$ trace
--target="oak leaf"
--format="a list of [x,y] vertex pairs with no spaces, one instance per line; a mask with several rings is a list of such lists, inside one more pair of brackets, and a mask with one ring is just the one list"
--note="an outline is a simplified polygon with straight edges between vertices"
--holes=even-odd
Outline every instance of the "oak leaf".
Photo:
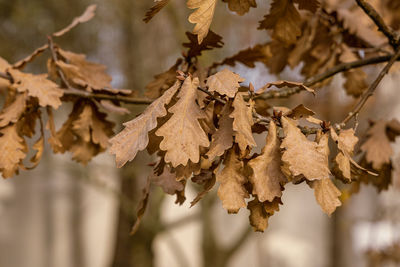
[[336,187],[330,178],[325,178],[321,180],[316,180],[311,182],[311,186],[314,190],[314,194],[316,199],[318,203],[321,207],[324,212],[330,216],[336,209],[336,207],[341,206],[341,202],[340,202],[339,198],[341,194],[340,190]]
[[167,111],[173,114],[171,118],[157,130],[155,134],[164,138],[161,142],[160,147],[161,150],[166,151],[165,158],[165,162],[171,163],[174,168],[181,164],[186,165],[189,159],[194,163],[199,162],[200,156],[200,152],[199,147],[209,147],[209,141],[198,120],[206,117],[205,114],[199,107],[196,102],[197,94],[197,88],[199,84],[198,78],[193,78],[189,77],[186,78],[178,95],[179,100]]
[[145,17],[143,20],[146,24],[147,23],[163,8],[169,3],[169,0],[162,0],[158,1],[146,12]]
[[0,170],[4,178],[10,177],[17,173],[18,173],[18,169],[26,155],[27,149],[25,141],[18,133],[16,124],[12,124],[0,130],[1,135],[0,140]]
[[14,101],[3,109],[0,115],[0,127],[4,127],[10,123],[16,123],[19,119],[25,110],[26,108],[26,100],[27,98],[25,93],[21,93],[23,94],[17,94]]
[[196,24],[194,28],[193,33],[198,35],[198,43],[201,44],[203,40],[207,35],[212,21],[215,9],[216,0],[188,0],[187,5],[189,9],[198,9],[190,15],[188,19],[190,23]]
[[323,135],[320,142],[318,143],[308,140],[306,136],[301,131],[297,126],[296,122],[286,117],[282,117],[281,121],[285,135],[281,146],[284,150],[282,157],[283,164],[289,171],[291,176],[295,178],[302,175],[308,180],[320,180],[325,178],[329,178],[330,172],[328,164],[328,156],[329,152],[328,143],[328,134]]
[[280,142],[277,135],[277,128],[275,123],[271,120],[269,127],[266,143],[261,154],[249,161],[248,165],[253,171],[249,179],[253,186],[253,195],[257,195],[258,199],[262,202],[267,201],[273,201],[275,197],[282,197],[282,191],[281,187],[287,180],[280,167],[281,163]]
[[29,73],[24,73],[14,69],[9,69],[8,71],[13,78],[14,84],[13,82],[12,87],[16,88],[20,92],[28,92],[28,95],[35,97],[39,100],[39,105],[43,107],[50,106],[56,109],[62,104],[60,99],[63,95],[63,90],[60,89],[57,84],[47,79],[47,74],[34,75]]
[[257,89],[257,94],[261,94],[267,91],[267,89],[273,86],[277,87],[278,88],[282,88],[286,87],[293,88],[299,87],[303,90],[305,90],[314,94],[316,94],[315,93],[314,89],[304,85],[303,83],[287,81],[278,81],[274,82],[268,83],[258,90]]
[[158,174],[153,172],[149,177],[152,183],[156,185],[161,187],[163,191],[167,194],[174,195],[177,191],[181,191],[184,190],[184,185],[180,182],[176,180],[176,174],[171,172],[170,168],[166,165],[164,168],[163,173],[159,175]]
[[95,12],[97,7],[97,5],[91,5],[87,7],[83,14],[78,17],[74,18],[70,25],[69,25],[63,29],[55,33],[52,35],[58,37],[63,35],[68,32],[79,24],[84,23],[90,20],[95,16]]
[[189,32],[186,32],[186,36],[188,37],[189,41],[189,43],[183,43],[183,47],[189,48],[187,55],[188,58],[196,57],[201,55],[202,51],[211,50],[214,48],[220,48],[223,46],[224,42],[222,41],[222,37],[210,30],[206,36],[201,43],[198,43],[198,40],[196,35]]
[[247,207],[250,211],[249,220],[251,225],[255,231],[262,232],[268,227],[268,219],[273,215],[275,211],[279,211],[279,204],[282,204],[280,198],[275,198],[272,202],[264,201],[266,202],[261,202],[256,198],[255,198],[247,204]]
[[303,10],[307,10],[314,13],[314,11],[315,13],[320,5],[320,4],[318,0],[293,0],[294,2],[299,4],[299,9]]
[[244,82],[245,79],[241,77],[237,74],[227,69],[223,69],[223,70],[218,72],[212,76],[208,77],[206,85],[208,86],[209,91],[213,92],[214,91],[215,91],[222,95],[225,95],[231,98],[235,97],[236,94],[240,86],[239,82]]
[[245,199],[249,197],[249,195],[244,186],[247,181],[246,177],[243,170],[244,166],[243,162],[239,160],[234,148],[231,148],[228,153],[224,161],[224,168],[220,172],[216,174],[216,181],[220,183],[218,190],[218,195],[222,202],[222,206],[230,213],[237,213],[239,209],[246,206]]
[[234,119],[233,123],[233,127],[235,138],[235,142],[239,144],[239,147],[242,152],[248,147],[253,148],[251,147],[257,146],[252,133],[251,126],[255,123],[253,122],[252,109],[247,106],[246,102],[243,100],[242,93],[238,93],[235,98],[233,102],[234,111],[229,116]]
[[123,130],[110,140],[111,145],[110,149],[110,153],[115,154],[117,167],[122,167],[126,162],[134,159],[138,151],[140,151],[146,148],[149,142],[148,132],[149,132],[157,127],[157,118],[167,116],[167,111],[165,106],[168,105],[172,98],[180,87],[180,81],[175,81],[177,82],[159,98],[147,107],[143,113],[134,119],[123,124],[125,127]]
[[256,1],[254,0],[223,0],[223,2],[227,2],[230,10],[237,13],[239,15],[243,15],[249,11],[250,7],[257,7]]

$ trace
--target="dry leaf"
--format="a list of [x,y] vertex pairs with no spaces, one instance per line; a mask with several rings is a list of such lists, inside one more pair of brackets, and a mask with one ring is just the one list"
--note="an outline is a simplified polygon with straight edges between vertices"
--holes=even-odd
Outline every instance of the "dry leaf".
[[212,21],[215,9],[216,0],[188,0],[187,5],[189,9],[198,9],[190,15],[188,19],[190,23],[196,24],[194,28],[193,33],[198,35],[198,43],[201,44],[203,40],[207,35]]
[[205,114],[196,103],[197,89],[199,82],[198,78],[193,78],[190,77],[186,78],[178,95],[179,99],[176,104],[169,108],[168,112],[173,113],[172,117],[156,131],[156,135],[164,137],[164,138],[160,145],[161,150],[166,151],[165,158],[165,162],[171,163],[174,168],[181,164],[186,165],[189,159],[194,163],[199,162],[200,156],[199,147],[209,147],[209,141],[198,120],[206,117]]
[[188,37],[189,41],[189,43],[183,43],[183,47],[185,47],[189,48],[187,55],[188,58],[196,57],[201,55],[202,51],[211,50],[214,48],[221,48],[223,45],[222,37],[210,30],[206,36],[201,43],[198,43],[198,40],[196,35],[189,32],[186,32],[186,36]]
[[247,207],[250,211],[249,219],[251,227],[252,225],[254,230],[255,231],[260,232],[264,232],[264,231],[268,226],[268,220],[271,215],[265,211],[264,206],[263,208],[263,203],[258,201],[257,199],[254,199],[248,203]]
[[157,173],[152,173],[149,177],[152,183],[156,185],[161,187],[163,191],[167,194],[174,195],[177,191],[181,191],[184,190],[184,185],[176,180],[176,174],[171,172],[170,168],[166,165],[162,174],[161,175],[157,175]]
[[223,2],[227,2],[230,10],[237,13],[239,15],[243,15],[249,11],[250,7],[257,7],[256,1],[254,0],[223,0]]
[[330,216],[336,209],[336,207],[341,206],[341,203],[339,199],[341,193],[333,183],[330,178],[325,178],[321,180],[311,181],[311,186],[314,190],[315,197],[318,203],[321,207],[324,212]]
[[306,136],[301,131],[297,126],[295,121],[282,116],[281,121],[285,135],[282,143],[281,148],[285,149],[282,156],[282,160],[284,164],[290,172],[290,173],[293,178],[302,175],[308,180],[320,180],[325,178],[329,178],[330,172],[328,164],[328,156],[329,152],[328,143],[328,135],[324,133],[319,143],[308,140]]
[[170,101],[180,87],[180,83],[178,80],[173,86],[164,93],[161,97],[157,99],[150,105],[146,109],[143,113],[134,119],[123,124],[125,126],[124,130],[111,139],[110,142],[112,145],[110,148],[110,153],[116,155],[116,163],[117,167],[122,167],[126,162],[134,159],[138,151],[140,151],[146,148],[149,142],[148,132],[156,128],[157,126],[157,118],[166,116],[167,112],[165,107]]
[[244,186],[247,181],[247,179],[243,172],[243,162],[238,159],[238,155],[236,155],[235,148],[229,149],[229,151],[224,161],[224,168],[220,172],[216,174],[216,181],[220,183],[218,190],[218,195],[222,202],[222,206],[230,213],[237,213],[239,209],[246,206],[245,198],[250,197]]
[[252,148],[257,145],[252,134],[251,126],[254,124],[253,119],[252,112],[252,108],[248,107],[245,101],[243,100],[242,93],[238,93],[235,98],[233,102],[234,111],[229,116],[234,119],[233,124],[233,128],[235,135],[235,142],[239,144],[239,147],[242,152],[248,147]]
[[251,159],[248,164],[253,171],[249,179],[253,186],[253,190],[252,194],[257,196],[261,202],[268,201],[273,201],[274,197],[282,197],[282,191],[281,187],[287,180],[285,176],[280,169],[281,163],[280,142],[277,135],[277,129],[274,121],[271,121],[269,127],[268,134],[265,147],[263,148],[262,153],[255,158]]
[[18,169],[26,155],[27,147],[25,141],[22,137],[18,135],[17,130],[17,124],[12,124],[0,130],[1,135],[0,140],[0,169],[4,178],[12,177],[13,175],[18,173]]
[[208,78],[207,81],[206,85],[208,86],[209,91],[213,92],[215,91],[222,95],[226,95],[231,98],[234,98],[240,86],[239,82],[243,82],[246,80],[243,78],[239,76],[241,75],[236,74],[233,72],[227,69],[222,69],[224,70],[220,71],[213,75]]
[[320,4],[318,0],[293,0],[294,3],[298,3],[299,5],[299,9],[303,10],[307,10],[314,13],[314,11],[315,13],[320,5]]
[[130,234],[133,235],[136,233],[139,228],[140,224],[146,210],[149,198],[150,193],[150,189],[151,183],[150,178],[147,178],[146,184],[144,188],[142,190],[142,195],[138,205],[136,215],[137,217],[135,222],[131,230]]
[[60,89],[57,84],[47,79],[47,74],[34,75],[29,73],[25,73],[12,69],[8,70],[14,81],[15,82],[11,85],[19,91],[17,92],[28,92],[28,95],[38,98],[39,102],[39,105],[43,107],[50,106],[56,109],[62,104],[60,99],[63,95],[63,90]]
[[146,24],[147,23],[163,8],[169,3],[169,0],[162,0],[157,2],[146,12],[145,17],[143,20]]
[[79,24],[84,23],[92,19],[95,15],[95,11],[97,7],[97,5],[92,5],[88,6],[82,15],[78,17],[74,18],[74,19],[71,24],[66,27],[63,29],[55,33],[53,33],[53,36],[58,37],[63,35],[68,32]]
[[267,89],[273,86],[277,87],[278,88],[282,88],[286,87],[293,88],[299,87],[303,90],[305,90],[314,94],[315,96],[315,90],[306,86],[302,83],[287,81],[275,81],[277,82],[268,83],[264,86],[258,90],[257,89],[257,94],[261,94],[267,91]]
[[16,123],[19,119],[25,110],[26,108],[26,100],[27,98],[25,93],[21,93],[23,94],[17,94],[14,101],[3,109],[0,115],[0,127],[4,127],[10,123]]

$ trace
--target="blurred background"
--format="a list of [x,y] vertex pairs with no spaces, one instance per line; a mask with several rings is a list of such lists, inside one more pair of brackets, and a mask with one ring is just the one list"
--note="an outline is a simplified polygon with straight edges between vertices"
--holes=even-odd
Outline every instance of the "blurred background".
[[[207,197],[193,208],[189,208],[189,203],[197,193],[195,188],[188,188],[185,202],[181,207],[174,204],[174,197],[164,195],[159,188],[153,188],[150,203],[138,233],[133,237],[128,234],[134,222],[136,207],[147,176],[151,169],[146,164],[155,160],[143,152],[124,168],[116,169],[113,158],[106,151],[84,167],[72,161],[70,155],[55,155],[48,148],[39,167],[32,171],[22,171],[19,176],[0,181],[0,267],[151,267],[251,266],[290,267],[373,266],[379,251],[400,244],[400,194],[391,186],[388,191],[378,194],[375,188],[363,185],[359,193],[354,195],[330,218],[324,214],[316,203],[313,192],[306,184],[285,186],[282,209],[269,220],[269,226],[265,233],[253,233],[249,227],[247,210],[242,210],[236,215],[229,215],[223,209],[214,189]],[[80,26],[56,41],[63,49],[86,54],[90,60],[107,65],[115,87],[135,89],[142,94],[145,86],[155,75],[168,69],[182,52],[181,44],[186,40],[185,31],[191,31],[193,26],[186,21],[189,13],[183,0],[174,0],[147,25],[142,20],[146,11],[154,3],[150,0],[96,0],[0,0],[0,56],[13,63],[31,53],[34,49],[46,43],[46,35],[62,28],[90,4],[98,4],[97,16],[90,22]],[[267,13],[270,1],[258,0],[258,7],[241,17],[229,11],[226,4],[219,1],[211,29],[223,37],[225,48],[203,53],[201,60],[206,65],[261,42],[270,40],[266,31],[256,31],[258,21]],[[342,88],[343,78],[338,74],[329,86],[320,90],[315,98],[301,95],[273,103],[293,107],[303,101],[325,120],[338,121],[346,114],[354,100],[346,95]],[[376,98],[370,101],[359,120],[400,117],[400,99],[396,90],[400,81],[400,75],[393,71],[382,82]],[[263,64],[258,64],[253,70],[239,64],[233,70],[258,87],[276,79],[303,80],[297,69],[286,69],[279,78],[270,74]],[[35,73],[46,72],[46,55],[42,55],[25,69]],[[120,122],[114,131],[119,131],[122,122],[132,118],[145,107],[129,106],[131,114],[114,118]],[[72,107],[66,106],[57,111],[56,120],[58,129]],[[377,75],[377,67],[367,67],[369,82]],[[258,142],[262,144],[266,136],[256,135]],[[359,134],[368,126],[360,124]],[[399,266],[391,261],[384,266]]]

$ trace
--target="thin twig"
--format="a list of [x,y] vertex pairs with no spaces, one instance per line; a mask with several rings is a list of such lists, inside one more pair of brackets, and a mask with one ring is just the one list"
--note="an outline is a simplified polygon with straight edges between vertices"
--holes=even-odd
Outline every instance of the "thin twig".
[[377,87],[383,78],[388,72],[389,70],[396,61],[400,56],[400,48],[398,48],[395,54],[386,65],[379,74],[378,76],[367,90],[363,93],[358,102],[348,114],[344,120],[339,124],[335,125],[336,129],[339,129],[345,126],[347,122],[355,116],[357,116],[360,110],[362,109],[369,97],[371,97],[374,93]]
[[154,100],[153,99],[134,97],[127,96],[113,95],[94,93],[84,91],[76,89],[74,90],[65,89],[67,90],[64,90],[64,95],[76,96],[84,98],[102,100],[112,100],[119,101],[124,103],[142,105],[147,105],[151,104]]
[[392,29],[387,25],[379,14],[375,9],[374,7],[364,0],[356,0],[357,3],[363,10],[373,21],[380,31],[388,38],[389,42],[394,49],[396,50],[399,45],[400,45],[399,40],[399,35]]

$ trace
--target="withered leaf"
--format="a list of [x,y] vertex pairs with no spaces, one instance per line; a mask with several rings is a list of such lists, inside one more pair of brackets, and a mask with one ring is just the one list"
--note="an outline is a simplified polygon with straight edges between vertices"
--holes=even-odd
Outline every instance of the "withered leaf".
[[218,123],[219,127],[216,131],[212,136],[212,139],[209,150],[206,154],[211,162],[218,156],[221,156],[228,149],[232,147],[233,143],[233,119],[229,117],[231,110],[231,105],[228,101],[221,112],[221,116]]
[[17,130],[17,124],[12,124],[0,130],[0,169],[4,178],[12,177],[14,174],[18,173],[18,169],[22,161],[26,157],[27,147],[25,141],[22,137],[18,135]]
[[171,172],[170,168],[166,165],[164,168],[163,173],[160,175],[156,175],[158,174],[153,172],[150,176],[149,176],[152,183],[156,185],[161,187],[163,191],[167,194],[174,195],[177,191],[181,191],[184,190],[184,185],[180,182],[176,180],[176,174]]
[[211,92],[215,91],[222,95],[225,95],[231,98],[235,97],[235,95],[237,92],[239,87],[240,87],[239,83],[244,82],[244,78],[240,77],[241,76],[227,69],[223,69],[223,70],[218,72],[207,79],[207,83],[206,84]]
[[308,140],[306,136],[301,131],[297,126],[296,122],[286,117],[282,117],[281,121],[285,135],[282,143],[281,148],[285,149],[282,156],[282,160],[284,164],[288,169],[294,178],[297,176],[302,175],[308,180],[320,180],[325,178],[329,178],[330,172],[328,164],[328,156],[329,152],[328,143],[328,135],[324,134],[321,138],[320,142],[318,143]]
[[307,10],[311,12],[316,12],[320,4],[318,0],[293,0],[294,3],[298,3],[299,5],[299,9],[302,9]]
[[124,130],[119,133],[110,140],[111,145],[110,149],[110,153],[115,154],[117,167],[122,167],[126,162],[134,159],[138,151],[140,151],[146,148],[149,142],[148,132],[156,128],[157,126],[157,118],[166,116],[167,112],[165,107],[170,101],[180,87],[180,83],[178,80],[173,86],[164,93],[161,97],[157,99],[150,105],[149,105],[141,115],[130,121],[123,124],[125,126]]
[[299,13],[291,0],[274,0],[271,5],[270,13],[265,16],[264,20],[260,21],[259,29],[269,29],[273,30],[272,37],[277,40],[281,41],[287,44],[292,44],[296,42],[297,37],[301,35],[301,17]]
[[26,98],[27,98],[25,93],[21,93],[23,94],[17,94],[14,101],[9,105],[3,109],[0,115],[0,127],[4,127],[10,123],[16,123],[19,119],[23,112],[25,111],[26,107]]
[[69,25],[63,29],[55,33],[52,35],[58,37],[63,35],[68,32],[79,24],[84,23],[92,19],[95,15],[95,11],[97,7],[97,5],[91,5],[87,7],[83,14],[78,17],[74,18],[70,25]]
[[339,198],[341,194],[340,190],[334,185],[330,178],[325,178],[321,180],[316,180],[311,182],[311,186],[314,190],[315,197],[318,203],[321,207],[324,212],[330,216],[336,209],[336,207],[341,206],[341,202],[340,202]]
[[282,197],[282,191],[281,187],[287,180],[280,167],[281,163],[280,142],[278,138],[276,124],[271,120],[269,127],[268,134],[265,147],[263,148],[262,153],[248,162],[248,164],[253,171],[249,179],[253,186],[253,190],[252,194],[257,196],[261,202],[268,201],[273,201],[274,197]]
[[169,0],[162,0],[158,1],[146,12],[145,17],[143,20],[146,24],[147,23],[163,8],[169,3]]
[[278,81],[274,82],[268,83],[258,90],[257,89],[257,94],[261,94],[263,93],[269,88],[273,86],[277,87],[278,88],[288,87],[291,88],[299,87],[303,90],[305,90],[314,94],[316,94],[315,93],[314,89],[311,88],[306,86],[302,83],[297,82],[285,81]]
[[240,151],[245,151],[247,147],[251,148],[257,145],[252,134],[251,126],[254,124],[252,114],[251,108],[247,106],[246,102],[243,100],[242,93],[238,93],[235,98],[233,102],[234,111],[229,116],[234,119],[233,124],[233,128],[235,136],[235,142],[239,144]]
[[209,147],[209,141],[198,120],[206,116],[196,103],[197,89],[199,82],[198,78],[193,78],[189,77],[186,78],[178,95],[179,99],[176,104],[169,108],[168,112],[173,113],[172,117],[156,131],[156,135],[164,137],[159,147],[161,150],[166,151],[165,158],[165,162],[171,163],[174,168],[181,164],[186,165],[189,159],[194,163],[199,162],[200,156],[200,152],[199,147]]
[[196,35],[189,32],[186,32],[186,36],[188,37],[189,41],[189,43],[183,43],[183,47],[185,47],[189,48],[187,55],[188,58],[196,57],[201,55],[202,51],[211,50],[214,48],[221,48],[223,45],[222,37],[210,30],[206,36],[203,40],[203,42],[199,43]]
[[14,69],[10,69],[8,70],[14,81],[15,82],[11,85],[19,91],[17,92],[28,92],[28,95],[35,97],[39,100],[39,105],[45,107],[50,106],[56,109],[62,104],[60,99],[63,95],[63,90],[60,89],[57,84],[47,79],[47,74],[34,75],[29,73],[24,73]]
[[354,129],[341,130],[338,137],[333,127],[331,129],[331,135],[332,139],[336,142],[338,146],[339,152],[335,158],[335,160],[338,165],[338,167],[342,173],[343,177],[348,180],[351,180],[351,167],[350,163],[353,162],[352,158],[354,147],[357,143],[358,139],[355,135]]
[[150,178],[147,178],[146,184],[144,188],[142,190],[142,195],[138,205],[136,215],[137,217],[135,222],[131,230],[130,234],[133,235],[136,233],[139,228],[140,224],[146,210],[149,198],[150,192],[151,183]]
[[255,199],[251,201],[247,204],[247,208],[250,210],[249,220],[251,225],[255,231],[262,232],[268,227],[268,221],[269,217],[273,215],[275,211],[279,211],[279,204],[281,204],[281,202],[280,198],[276,198],[271,202],[265,201],[267,202],[260,202],[256,197]]
[[238,155],[236,155],[235,148],[229,149],[229,151],[224,161],[224,168],[220,172],[216,174],[216,181],[220,183],[218,190],[218,195],[222,202],[222,206],[230,213],[237,213],[239,209],[246,206],[245,199],[249,197],[249,195],[244,186],[247,181],[247,179],[243,172],[243,162],[238,159]]
[[188,19],[190,23],[196,24],[193,30],[193,33],[198,35],[198,43],[201,44],[203,40],[207,35],[212,21],[215,9],[216,0],[188,0],[187,5],[189,9],[198,9],[190,15]]
[[257,7],[256,1],[254,0],[223,0],[223,2],[227,2],[230,10],[237,13],[239,15],[243,15],[249,11],[250,7]]

